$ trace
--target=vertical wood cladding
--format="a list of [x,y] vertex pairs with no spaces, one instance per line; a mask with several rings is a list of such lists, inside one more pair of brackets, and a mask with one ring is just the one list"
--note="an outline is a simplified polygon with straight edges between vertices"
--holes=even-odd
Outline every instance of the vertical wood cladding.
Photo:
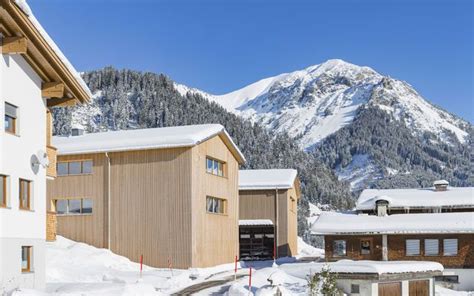
[[[388,261],[402,260],[433,261],[441,263],[446,268],[474,268],[474,234],[415,234],[413,235],[388,235]],[[343,258],[357,260],[382,260],[382,235],[371,235],[367,236],[359,235],[325,235],[325,249],[327,261],[335,261]],[[458,239],[458,254],[455,256],[443,256],[443,239],[449,239],[452,238]],[[439,239],[439,256],[424,255],[424,239]],[[417,256],[406,256],[405,243],[407,239],[420,239],[420,249],[421,255]],[[333,244],[335,240],[346,240],[346,248],[347,256],[341,257],[333,257]],[[375,247],[373,253],[369,256],[360,254],[360,243],[361,239],[371,239]]]
[[[239,164],[220,137],[214,137],[193,148],[192,201],[192,223],[194,230],[192,243],[193,260],[193,266],[206,267],[224,263],[229,263],[233,262],[235,256],[239,254],[238,235],[238,176]],[[226,200],[226,210],[225,214],[208,213],[206,209],[206,196],[211,196],[224,199]],[[210,157],[225,163],[224,172],[224,177],[206,173],[206,157]]]
[[293,256],[297,254],[297,208],[295,204],[295,211],[291,211],[291,198],[294,198],[296,203],[297,198],[295,188],[289,190],[278,190],[278,228],[275,219],[275,198],[276,190],[240,190],[239,195],[239,219],[270,219],[277,228],[278,235],[277,239],[278,243],[278,257]]
[[168,258],[171,258],[173,265],[178,268],[186,268],[191,266],[191,235],[193,228],[191,221],[191,149],[187,148],[169,149],[134,151],[115,153],[110,153],[111,166],[111,250],[115,253],[126,256],[133,261],[139,261],[140,255],[143,255],[144,263],[153,266],[166,267]]
[[92,174],[85,175],[65,176],[59,176],[53,180],[47,180],[47,197],[48,201],[47,210],[53,210],[52,203],[54,199],[81,198],[89,198],[93,200],[93,211],[92,215],[83,215],[57,216],[57,234],[74,240],[84,242],[100,248],[107,248],[107,240],[106,225],[107,221],[106,214],[106,202],[105,198],[106,180],[105,154],[89,154],[87,155],[58,156],[58,161],[89,160],[93,160],[93,165]]

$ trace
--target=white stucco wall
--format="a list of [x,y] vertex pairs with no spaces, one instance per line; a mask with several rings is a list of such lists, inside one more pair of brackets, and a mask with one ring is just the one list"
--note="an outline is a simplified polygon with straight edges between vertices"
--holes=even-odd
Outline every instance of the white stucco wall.
[[445,269],[443,273],[445,275],[458,275],[459,279],[459,284],[453,284],[452,287],[453,289],[461,291],[474,291],[474,269],[469,269],[465,268],[467,269]]
[[[46,148],[46,119],[45,102],[41,95],[41,80],[38,76],[20,55],[2,55],[0,61],[0,174],[7,175],[9,180],[8,185],[9,199],[7,208],[0,208],[0,295],[3,288],[18,285],[29,287],[41,287],[44,283],[44,254],[46,219],[46,170],[42,167],[35,173],[31,167],[31,156]],[[19,178],[32,181],[32,211],[19,210]],[[4,123],[4,111],[5,101],[18,107],[17,135],[12,135],[5,132]],[[21,274],[21,246],[33,246],[33,272],[28,274]]]

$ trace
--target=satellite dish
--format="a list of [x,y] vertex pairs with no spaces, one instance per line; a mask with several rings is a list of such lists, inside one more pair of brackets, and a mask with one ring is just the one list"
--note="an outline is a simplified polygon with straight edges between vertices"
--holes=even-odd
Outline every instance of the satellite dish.
[[49,165],[49,161],[48,156],[46,152],[42,150],[39,150],[37,153],[32,155],[30,161],[31,159],[31,163],[32,169],[36,175],[37,172],[38,174],[39,168],[40,166],[44,168],[47,168]]

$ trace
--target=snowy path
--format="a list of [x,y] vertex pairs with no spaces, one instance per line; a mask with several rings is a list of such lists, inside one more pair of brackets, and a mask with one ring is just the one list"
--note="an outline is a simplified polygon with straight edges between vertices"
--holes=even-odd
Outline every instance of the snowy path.
[[[225,285],[225,284],[230,283],[234,280],[234,276],[227,276],[227,277],[220,279],[212,280],[193,285],[186,288],[173,294],[174,295],[192,295],[201,291],[212,288]],[[246,276],[245,274],[239,274],[241,275],[237,275],[237,279],[239,279]]]

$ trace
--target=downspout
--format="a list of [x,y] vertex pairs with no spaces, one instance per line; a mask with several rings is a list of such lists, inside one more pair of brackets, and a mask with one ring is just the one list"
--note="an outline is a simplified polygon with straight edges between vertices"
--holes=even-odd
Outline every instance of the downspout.
[[111,249],[111,231],[110,233],[111,225],[111,203],[110,194],[111,187],[110,174],[110,158],[107,151],[106,153],[105,151],[105,155],[107,159],[107,222],[107,246],[110,251]]
[[274,236],[275,240],[275,259],[278,258],[278,233],[279,229],[278,214],[279,207],[278,206],[278,188],[275,188],[275,232]]

